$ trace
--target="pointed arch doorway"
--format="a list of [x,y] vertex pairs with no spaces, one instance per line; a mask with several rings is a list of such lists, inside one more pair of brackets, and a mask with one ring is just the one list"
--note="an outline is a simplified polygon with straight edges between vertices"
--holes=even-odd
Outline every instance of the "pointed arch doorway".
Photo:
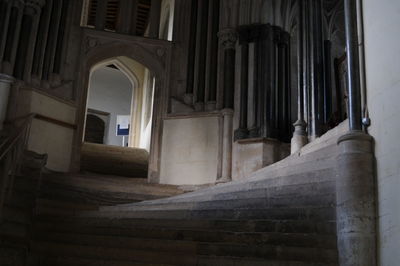
[[122,56],[105,60],[93,66],[90,71],[87,96],[83,143],[81,151],[82,161],[81,170],[106,174],[140,177],[147,177],[148,153],[150,149],[152,121],[153,100],[154,96],[155,79],[149,70],[144,66],[130,58]]

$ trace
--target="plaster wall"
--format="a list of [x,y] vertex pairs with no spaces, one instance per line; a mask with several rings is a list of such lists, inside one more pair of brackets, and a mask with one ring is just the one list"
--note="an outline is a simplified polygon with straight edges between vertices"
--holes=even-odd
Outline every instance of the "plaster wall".
[[[110,113],[110,121],[105,140],[105,144],[109,145],[122,146],[122,136],[116,136],[116,131],[117,115],[131,115],[132,89],[132,85],[128,78],[119,70],[107,67],[103,67],[94,71],[91,76],[91,80],[89,89],[88,104],[88,108]],[[125,141],[128,141],[127,137]]]
[[210,183],[214,183],[217,178],[218,163],[219,143],[219,117],[198,117],[196,118],[185,118],[169,119],[164,121],[161,161],[160,183],[166,184],[183,185],[196,185]]
[[400,130],[400,106],[398,102],[400,98],[400,38],[399,34],[400,16],[400,0],[364,0],[363,5],[366,64],[367,98],[369,111],[372,123],[369,132],[375,139],[375,153],[377,161],[377,181],[378,189],[377,193],[378,203],[379,265],[384,266],[398,265],[400,258],[398,250],[400,242],[400,147],[398,134]]
[[[28,143],[28,149],[42,154],[47,152],[48,156],[47,168],[56,171],[65,172],[69,171],[71,158],[74,129],[58,125],[45,121],[34,119],[32,123],[30,135]],[[75,124],[75,116],[76,108],[69,103],[58,100],[50,96],[31,90],[21,90],[18,100],[18,110],[19,116],[25,115],[31,113],[36,113],[54,119],[72,124]]]

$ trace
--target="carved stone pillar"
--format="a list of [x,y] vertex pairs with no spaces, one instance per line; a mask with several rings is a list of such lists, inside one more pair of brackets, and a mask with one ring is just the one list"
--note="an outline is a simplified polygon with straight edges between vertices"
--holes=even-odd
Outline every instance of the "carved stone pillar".
[[31,71],[32,69],[34,52],[36,41],[41,11],[41,10],[45,3],[44,0],[30,0],[25,3],[24,13],[23,17],[19,44],[16,61],[14,70],[14,74],[17,79],[24,80],[30,82]]
[[304,9],[303,0],[297,0],[298,6],[298,51],[297,59],[298,71],[298,118],[294,125],[295,130],[291,142],[291,152],[292,154],[296,152],[302,148],[308,141],[306,129],[307,124],[304,119],[304,84],[305,86],[304,77],[304,68],[305,70],[304,61],[304,13]]
[[222,110],[223,120],[223,140],[222,163],[222,174],[219,182],[226,182],[232,180],[232,154],[233,132],[233,119],[234,97],[234,89],[235,59],[235,50],[237,38],[237,32],[234,30],[229,28],[221,31],[218,34],[224,52],[223,79],[224,109]]
[[[49,80],[51,73],[53,73],[55,59],[57,47],[58,34],[59,32],[62,13],[63,1],[57,0],[59,1],[53,1],[53,8],[50,21],[50,25],[47,44],[46,48],[44,61],[43,63],[43,67],[42,80]],[[47,83],[43,83],[44,85],[48,85]]]
[[42,78],[44,61],[45,57],[47,40],[49,36],[49,31],[53,5],[53,0],[46,0],[46,4],[42,11],[40,18],[39,27],[35,49],[33,60],[32,73],[31,77],[32,81],[35,85],[39,86]]
[[243,139],[247,137],[249,132],[248,131],[248,102],[249,66],[249,45],[246,39],[244,42],[240,44],[241,50],[241,64],[240,87],[240,98],[239,129],[235,130],[235,134],[234,138],[235,140],[239,139]]
[[12,75],[14,68],[15,61],[20,34],[24,6],[24,2],[21,0],[16,0],[11,2],[11,6],[9,20],[4,49],[3,63],[2,68],[2,72],[7,74]]
[[[0,24],[0,62],[3,61],[4,54],[4,50],[6,45],[8,30],[9,22],[11,11],[11,4],[7,1],[2,1],[1,4]],[[0,72],[2,67],[0,63]]]
[[208,22],[207,51],[206,74],[206,92],[205,90],[206,98],[206,103],[205,108],[208,112],[216,109],[217,80],[218,39],[219,21],[220,0],[213,0],[209,3]]
[[197,24],[196,35],[195,63],[194,74],[194,88],[195,104],[194,106],[196,111],[203,111],[204,107],[206,79],[206,69],[207,47],[208,45],[207,40],[208,22],[209,24],[208,15],[209,0],[203,0],[198,2]]
[[223,50],[223,94],[224,95],[223,106],[225,108],[233,109],[234,103],[234,86],[235,64],[235,50],[237,38],[237,32],[233,29],[228,28],[221,30],[218,34]]
[[8,103],[10,96],[10,92],[12,84],[13,83],[15,79],[13,77],[3,74],[0,73],[0,130],[2,130],[4,121],[5,121],[7,112]]

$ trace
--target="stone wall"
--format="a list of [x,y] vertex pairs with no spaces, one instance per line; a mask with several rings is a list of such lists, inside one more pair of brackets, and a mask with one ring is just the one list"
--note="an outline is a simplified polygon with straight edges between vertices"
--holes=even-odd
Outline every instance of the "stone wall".
[[164,121],[161,161],[160,183],[166,184],[185,185],[194,185],[210,183],[214,183],[218,175],[220,134],[219,133],[219,116],[210,116],[208,117],[193,117],[168,119]]
[[372,122],[369,132],[375,139],[375,153],[377,160],[377,167],[378,189],[377,193],[379,218],[378,222],[379,246],[379,265],[384,266],[398,265],[400,258],[398,250],[400,243],[400,149],[398,138],[400,130],[400,124],[399,120],[400,106],[398,102],[400,98],[400,39],[399,35],[400,15],[400,2],[396,0],[384,0],[380,1],[370,0],[365,0],[363,8],[365,36],[366,72],[368,107]]
[[[49,154],[48,162],[46,167],[51,170],[63,172],[68,172],[70,167],[70,163],[74,133],[74,129],[72,127],[75,123],[75,116],[76,108],[70,103],[59,100],[40,91],[28,90],[22,89],[18,99],[18,116],[25,115],[31,113],[36,113],[46,118],[36,119],[33,120],[28,145],[28,149],[42,154],[45,153]],[[52,119],[58,121],[49,121]]]

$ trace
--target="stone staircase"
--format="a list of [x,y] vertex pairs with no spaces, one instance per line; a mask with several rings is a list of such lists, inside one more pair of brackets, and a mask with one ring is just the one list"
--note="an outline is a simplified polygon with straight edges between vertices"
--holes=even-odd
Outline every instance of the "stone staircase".
[[29,257],[26,265],[35,266],[99,265],[104,266],[147,265],[193,265],[256,266],[260,265],[297,266],[338,265],[336,226],[336,160],[337,152],[336,139],[340,133],[336,129],[300,151],[277,163],[256,172],[250,179],[240,180],[186,193],[177,187],[147,184],[145,180],[119,177],[108,177],[97,175],[50,175],[44,177],[40,196],[36,203],[34,222],[30,233]]

